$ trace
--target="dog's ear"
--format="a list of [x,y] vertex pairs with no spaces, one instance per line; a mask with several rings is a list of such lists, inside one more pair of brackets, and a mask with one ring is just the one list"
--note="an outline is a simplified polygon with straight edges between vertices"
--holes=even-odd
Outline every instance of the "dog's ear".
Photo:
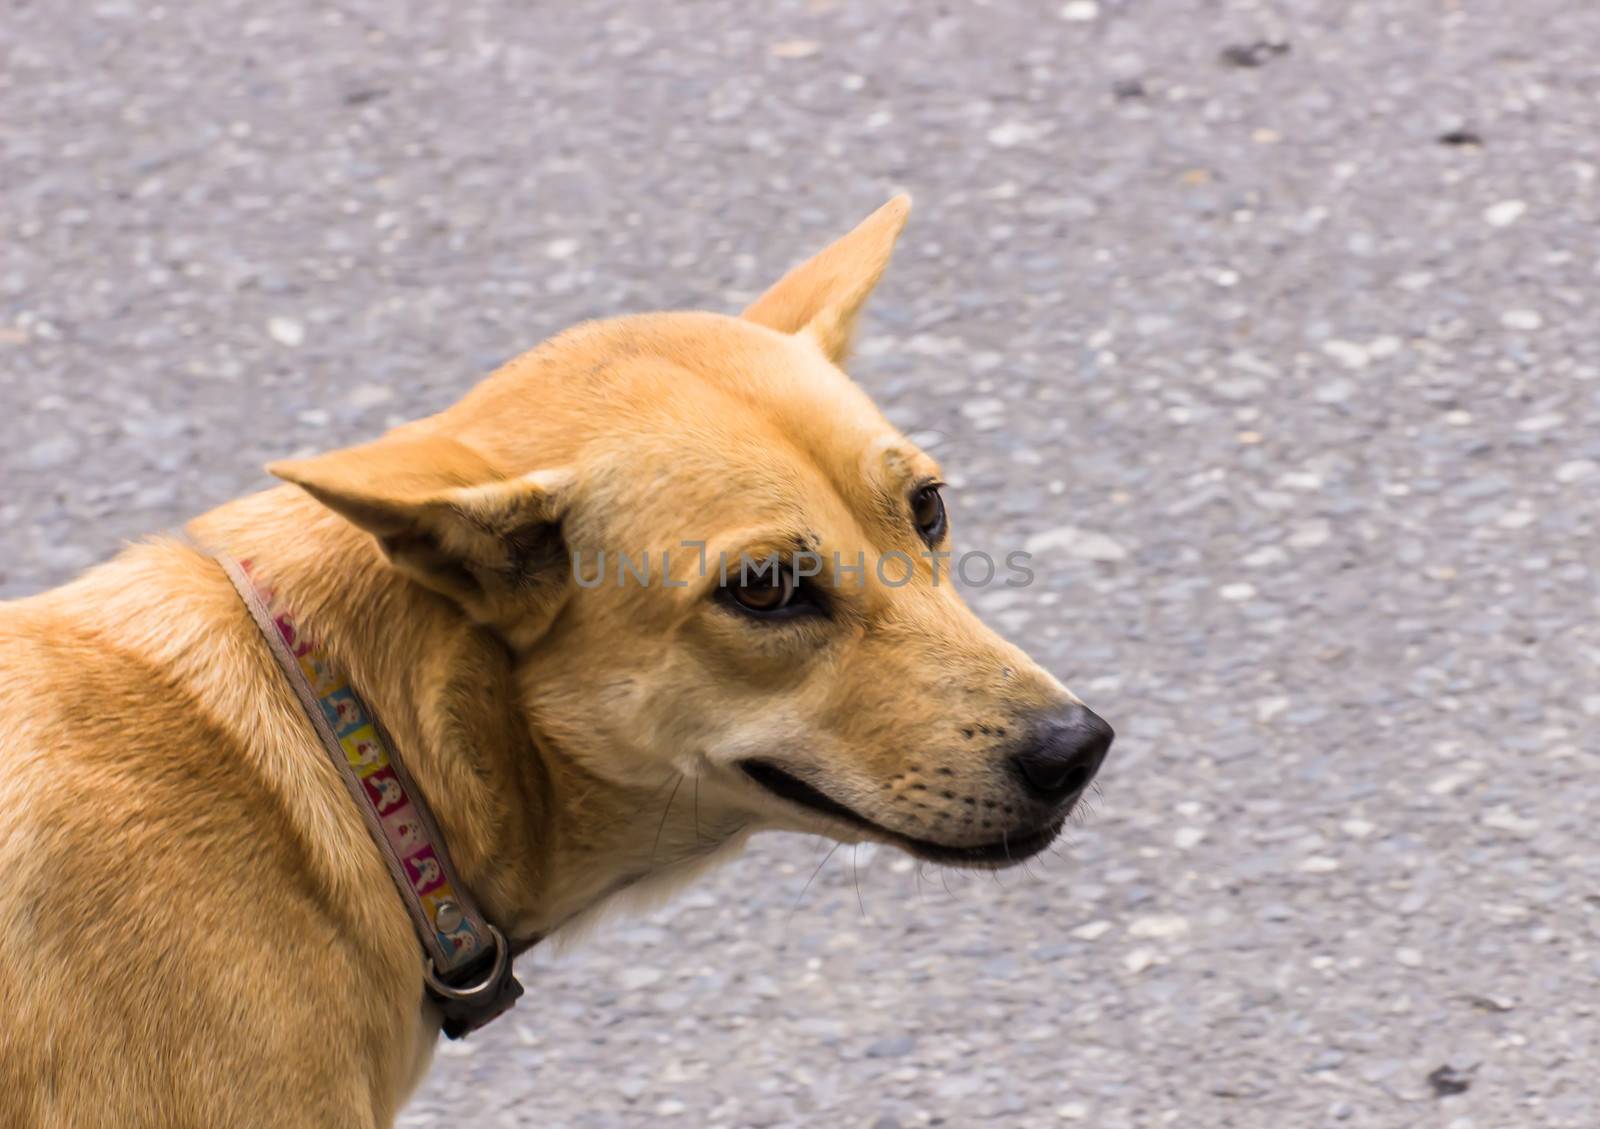
[[909,215],[911,198],[902,194],[889,201],[849,233],[806,262],[794,268],[743,312],[743,317],[784,333],[811,333],[825,354],[838,365],[847,357],[859,312],[887,267],[894,245]]
[[432,434],[397,434],[366,444],[304,459],[274,462],[266,470],[301,488],[352,523],[374,535],[394,566],[420,583],[457,601],[477,620],[524,636],[544,631],[566,588],[566,555],[559,528],[574,475],[558,469],[509,478],[475,450],[453,439]]

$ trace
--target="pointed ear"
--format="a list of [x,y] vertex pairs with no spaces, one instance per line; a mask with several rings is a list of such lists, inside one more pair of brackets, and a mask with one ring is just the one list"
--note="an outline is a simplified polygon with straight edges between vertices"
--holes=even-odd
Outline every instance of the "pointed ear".
[[566,555],[559,528],[574,475],[561,469],[508,478],[473,449],[446,436],[391,435],[374,442],[305,459],[274,462],[266,470],[298,486],[349,521],[373,535],[396,568],[422,584],[453,599],[478,621],[522,634],[543,632],[566,590]]
[[786,333],[810,332],[826,355],[838,365],[847,357],[858,315],[888,265],[896,241],[908,217],[911,204],[909,196],[899,195],[877,210],[851,232],[787,274],[743,312],[742,317]]

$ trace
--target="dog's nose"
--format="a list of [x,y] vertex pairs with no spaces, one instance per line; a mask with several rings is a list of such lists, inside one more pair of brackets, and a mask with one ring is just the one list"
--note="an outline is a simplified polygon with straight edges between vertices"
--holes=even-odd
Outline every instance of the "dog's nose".
[[1114,731],[1105,721],[1084,706],[1073,705],[1046,715],[1036,725],[1031,744],[1013,756],[1014,767],[1028,789],[1036,798],[1049,802],[1060,802],[1081,792],[1096,775],[1114,739]]

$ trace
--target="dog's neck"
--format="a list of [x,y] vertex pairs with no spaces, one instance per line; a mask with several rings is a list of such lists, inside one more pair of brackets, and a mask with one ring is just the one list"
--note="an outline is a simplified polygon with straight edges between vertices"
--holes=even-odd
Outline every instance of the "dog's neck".
[[544,738],[535,741],[518,701],[509,651],[490,631],[469,621],[455,605],[404,578],[388,565],[373,539],[290,488],[283,488],[228,504],[194,521],[189,528],[199,542],[251,561],[253,570],[330,654],[392,735],[399,755],[430,802],[460,874],[488,916],[517,942],[548,934],[597,908],[611,896],[667,871],[681,871],[735,836],[734,829],[687,828],[684,804],[675,819],[652,817],[676,785],[671,779],[643,789],[623,789],[588,778]]

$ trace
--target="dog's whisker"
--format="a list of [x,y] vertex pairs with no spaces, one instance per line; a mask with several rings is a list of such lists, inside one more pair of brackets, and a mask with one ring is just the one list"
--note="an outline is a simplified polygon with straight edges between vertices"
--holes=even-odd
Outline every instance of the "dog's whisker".
[[602,822],[592,825],[590,832],[599,836],[616,828],[633,822],[650,809],[673,781],[675,777],[669,773],[661,783],[649,791],[642,802],[635,807]]
[[655,870],[657,854],[663,831],[669,816],[671,808],[683,779],[680,775],[673,787],[663,811],[657,830],[651,853],[651,869]]
[[855,890],[862,919],[867,921],[867,916],[861,891],[858,860],[859,844],[854,844],[852,852],[852,871]]
[[810,887],[832,856],[843,844],[836,841],[831,848],[827,851],[802,888],[794,904],[791,908],[788,920],[792,920],[793,916]]

